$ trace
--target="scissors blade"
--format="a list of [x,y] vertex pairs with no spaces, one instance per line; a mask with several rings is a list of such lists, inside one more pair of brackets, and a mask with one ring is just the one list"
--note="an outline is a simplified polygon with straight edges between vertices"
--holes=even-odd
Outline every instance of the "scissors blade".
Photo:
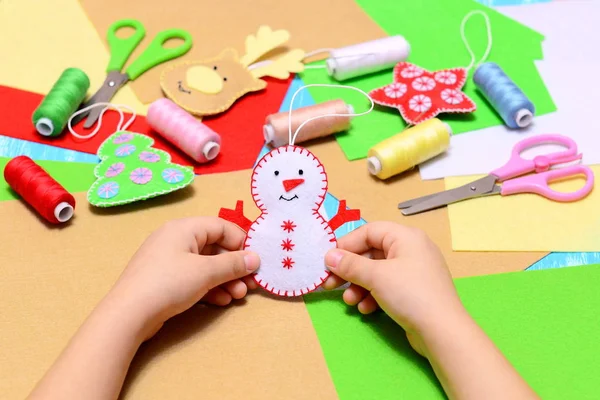
[[[121,73],[118,71],[112,71],[108,73],[103,84],[93,96],[81,106],[81,109],[88,107],[94,104],[100,103],[109,102],[115,94],[129,79],[128,75]],[[95,107],[79,115],[73,119],[72,124],[74,125],[87,116],[84,128],[90,128],[97,120],[102,111],[102,107]]]
[[400,211],[407,216],[434,209],[450,204],[472,198],[485,196],[500,193],[500,186],[496,185],[497,177],[494,175],[489,175],[459,187],[427,196],[421,201],[407,207],[401,207],[405,203],[400,203],[399,208],[404,208]]
[[403,209],[411,207],[426,200],[439,196],[440,194],[444,192],[445,191],[440,191],[442,192],[439,192],[428,195],[423,196],[416,198],[411,199],[398,204],[398,209]]

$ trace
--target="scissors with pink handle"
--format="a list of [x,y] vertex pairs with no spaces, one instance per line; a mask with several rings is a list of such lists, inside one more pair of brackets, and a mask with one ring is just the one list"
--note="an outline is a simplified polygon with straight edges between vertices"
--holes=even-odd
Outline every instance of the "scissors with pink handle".
[[[498,194],[505,196],[520,193],[534,193],[558,202],[569,202],[582,199],[590,193],[594,184],[594,173],[589,167],[582,165],[574,165],[556,169],[550,169],[553,165],[565,163],[581,159],[582,155],[578,153],[576,143],[570,138],[561,135],[551,134],[529,137],[519,142],[514,146],[511,157],[505,165],[493,171],[489,175],[462,186],[452,189],[402,202],[398,207],[404,215],[411,215],[430,210],[468,199]],[[549,187],[550,182],[583,175],[587,180],[582,188],[570,193],[558,192]],[[521,157],[521,153],[526,149],[548,143],[552,143],[564,146],[566,150],[537,156],[530,160]]]

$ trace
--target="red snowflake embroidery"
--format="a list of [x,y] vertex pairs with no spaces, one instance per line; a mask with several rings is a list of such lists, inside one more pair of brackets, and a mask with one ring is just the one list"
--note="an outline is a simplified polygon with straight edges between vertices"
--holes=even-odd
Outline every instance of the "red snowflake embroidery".
[[296,263],[289,257],[287,257],[282,260],[282,262],[283,268],[290,269],[291,269],[294,263]]
[[375,103],[386,106],[397,108],[405,120],[411,124],[416,124],[434,117],[441,113],[466,113],[474,111],[476,107],[475,103],[461,91],[467,76],[466,68],[454,68],[431,72],[407,62],[400,62],[395,66],[393,78],[394,82],[383,87],[372,90],[369,94]]
[[288,221],[283,221],[283,224],[280,226],[284,229],[283,230],[288,232],[289,233],[295,230],[293,229],[296,227],[298,227],[290,220],[286,220]]
[[288,251],[292,251],[295,244],[292,243],[291,239],[288,238],[284,240],[283,239],[281,245],[283,250]]

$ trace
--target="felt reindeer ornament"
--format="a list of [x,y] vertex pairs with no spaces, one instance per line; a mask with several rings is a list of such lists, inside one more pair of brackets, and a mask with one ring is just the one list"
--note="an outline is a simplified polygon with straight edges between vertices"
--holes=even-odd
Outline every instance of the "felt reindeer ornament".
[[183,61],[172,65],[164,70],[161,77],[161,86],[166,96],[190,113],[198,116],[213,115],[226,111],[237,99],[250,92],[262,90],[267,86],[267,82],[259,78],[268,76],[280,79],[287,79],[291,72],[300,72],[304,70],[303,58],[305,54],[303,50],[293,49],[274,59],[258,61],[279,48],[288,41],[290,36],[288,32],[284,30],[273,31],[267,26],[261,26],[255,35],[249,35],[246,40],[245,47],[246,53],[239,59],[235,49],[227,49],[215,58],[199,61]]

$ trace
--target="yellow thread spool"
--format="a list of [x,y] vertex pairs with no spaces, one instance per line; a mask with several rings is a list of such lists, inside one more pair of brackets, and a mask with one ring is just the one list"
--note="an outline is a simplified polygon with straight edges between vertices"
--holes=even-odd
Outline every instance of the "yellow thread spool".
[[369,172],[382,180],[405,171],[444,152],[449,147],[451,132],[450,126],[435,117],[420,124],[410,128],[398,134],[379,143],[368,151],[367,165]]

